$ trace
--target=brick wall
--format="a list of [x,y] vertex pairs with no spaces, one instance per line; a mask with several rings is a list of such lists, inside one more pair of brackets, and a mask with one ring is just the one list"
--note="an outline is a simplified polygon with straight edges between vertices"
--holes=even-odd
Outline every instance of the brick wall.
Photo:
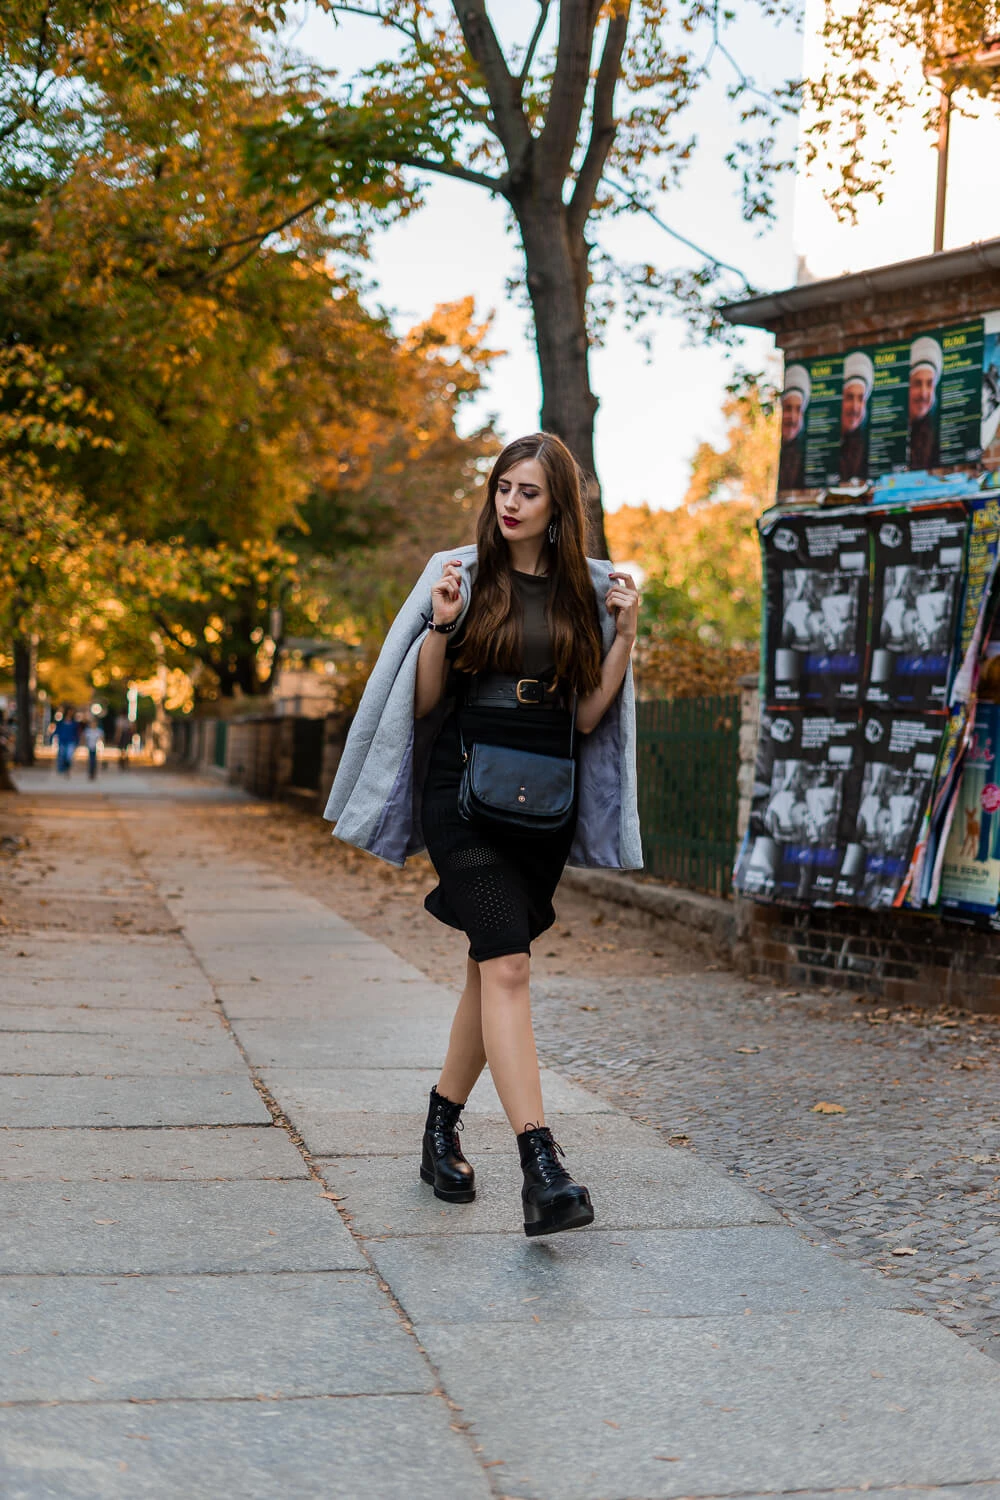
[[875,913],[845,908],[794,908],[759,904],[740,898],[737,903],[736,963],[744,972],[763,974],[784,984],[845,989],[880,997],[892,1005],[936,1008],[943,1004],[1000,1016],[1000,935],[982,932],[951,922],[899,911]]
[[903,340],[933,327],[958,323],[1000,306],[1000,273],[985,270],[977,274],[866,296],[783,314],[774,329],[778,345],[785,351],[786,363],[796,359],[845,352],[861,344]]

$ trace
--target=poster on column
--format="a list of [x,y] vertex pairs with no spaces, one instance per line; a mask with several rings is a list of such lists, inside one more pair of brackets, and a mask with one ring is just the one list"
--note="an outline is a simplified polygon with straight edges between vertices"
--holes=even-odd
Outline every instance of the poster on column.
[[853,827],[856,821],[859,750],[859,726],[856,712],[844,716],[776,711],[762,714],[749,830],[736,866],[735,883],[739,892],[765,899],[805,903],[831,901],[842,859],[845,826]]
[[1000,921],[997,908],[1000,897],[1000,704],[984,703],[978,706],[971,740],[963,764],[954,817],[944,855],[940,892],[942,909],[956,915],[986,919],[997,925]]
[[788,515],[761,526],[766,582],[765,651],[765,700],[773,706],[834,707],[858,704],[865,661],[869,590],[869,513],[842,510],[836,515]]
[[873,515],[874,577],[872,600],[872,646],[870,672],[865,690],[865,702],[920,711],[946,708],[950,670],[954,653],[956,616],[962,587],[968,517],[963,505],[952,503]]
[[909,418],[909,365],[910,345],[906,342],[877,347],[870,350],[873,369],[873,389],[869,404],[868,478],[875,479],[888,474],[905,471],[907,464]]
[[961,323],[932,329],[890,343],[861,345],[833,355],[796,360],[786,367],[781,399],[782,425],[777,494],[854,482],[865,483],[896,472],[953,468],[1000,467],[1000,310]]
[[911,471],[978,463],[982,450],[982,402],[984,362],[984,319],[980,318],[920,335],[911,342],[909,354],[909,440],[907,466]]
[[896,904],[911,862],[922,817],[929,802],[937,759],[946,720],[940,715],[926,714],[918,715],[877,711],[863,714],[861,728],[862,771],[855,818],[847,831],[847,842],[834,888],[836,900],[872,909],[884,909]]
[[793,362],[786,367],[781,396],[781,441],[779,457],[778,492],[825,487],[836,482],[839,466],[842,382],[842,356]]

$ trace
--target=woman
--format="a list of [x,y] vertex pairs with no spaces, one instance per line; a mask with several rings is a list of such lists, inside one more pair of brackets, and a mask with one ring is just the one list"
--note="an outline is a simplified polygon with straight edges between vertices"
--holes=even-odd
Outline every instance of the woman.
[[[507,445],[492,469],[474,546],[435,558],[390,631],[354,723],[326,814],[337,821],[336,834],[398,863],[422,843],[416,813],[440,882],[425,904],[441,921],[465,931],[471,942],[465,987],[454,1018],[445,1063],[430,1098],[420,1175],[445,1202],[470,1202],[475,1196],[474,1173],[459,1147],[460,1112],[486,1063],[517,1141],[522,1168],[525,1232],[532,1237],[582,1226],[594,1220],[589,1194],[560,1164],[562,1152],[546,1126],[530,1010],[530,943],[553,922],[552,895],[566,861],[628,869],[642,864],[635,805],[634,712],[628,660],[636,631],[638,597],[633,580],[583,555],[584,517],[577,466],[558,438],[540,433]],[[578,755],[578,800],[566,825],[547,835],[491,830],[459,812],[459,786],[465,754],[477,743],[546,756]]]

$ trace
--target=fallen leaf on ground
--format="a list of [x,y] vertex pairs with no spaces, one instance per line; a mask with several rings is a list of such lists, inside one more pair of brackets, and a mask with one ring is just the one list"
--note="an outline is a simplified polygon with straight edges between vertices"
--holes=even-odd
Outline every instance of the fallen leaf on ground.
[[892,1249],[891,1254],[898,1257],[909,1256],[915,1256],[918,1252],[916,1248],[908,1246],[900,1246]]
[[826,1101],[818,1101],[812,1108],[811,1112],[823,1114],[843,1114],[847,1111],[844,1106],[834,1103]]

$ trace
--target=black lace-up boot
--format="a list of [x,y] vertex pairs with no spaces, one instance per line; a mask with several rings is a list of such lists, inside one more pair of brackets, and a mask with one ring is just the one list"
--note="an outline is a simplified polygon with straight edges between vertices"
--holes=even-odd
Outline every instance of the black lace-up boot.
[[436,1197],[448,1202],[465,1203],[475,1199],[475,1182],[474,1169],[464,1157],[457,1132],[463,1127],[459,1117],[464,1106],[443,1098],[434,1087],[430,1092],[430,1102],[423,1140],[420,1173],[422,1180],[432,1185]]
[[525,1234],[530,1237],[555,1233],[587,1225],[593,1221],[594,1213],[588,1189],[574,1181],[558,1159],[565,1155],[547,1127],[535,1127],[518,1134],[517,1140],[524,1179],[522,1194]]

